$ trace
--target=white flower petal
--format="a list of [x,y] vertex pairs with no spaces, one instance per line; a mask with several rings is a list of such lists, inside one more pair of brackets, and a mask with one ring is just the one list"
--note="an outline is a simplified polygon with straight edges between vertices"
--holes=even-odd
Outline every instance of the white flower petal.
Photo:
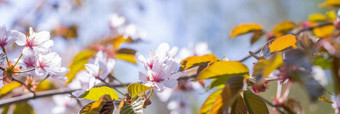
[[14,41],[18,44],[17,45],[21,46],[25,45],[26,42],[26,38],[25,34],[22,33],[18,31],[14,30],[13,29],[10,33],[10,36],[9,34],[8,39],[12,39],[10,41],[9,40],[7,45],[11,45]]
[[99,70],[99,66],[94,64],[85,64],[85,67],[90,74],[93,75],[98,75]]

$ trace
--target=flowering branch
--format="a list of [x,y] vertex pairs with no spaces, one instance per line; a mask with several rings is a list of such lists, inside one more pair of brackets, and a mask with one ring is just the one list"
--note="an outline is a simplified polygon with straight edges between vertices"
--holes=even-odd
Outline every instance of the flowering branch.
[[[56,95],[65,94],[69,94],[75,91],[80,90],[82,89],[75,89],[63,88],[65,89],[52,90],[40,92],[36,93],[35,97],[33,94],[33,96],[29,94],[24,95],[16,97],[14,97],[6,99],[0,100],[0,107],[1,107],[12,104],[21,102],[26,101],[33,99],[44,98],[44,97],[48,97]],[[110,85],[109,87],[115,88],[118,87],[125,87],[122,85]],[[129,83],[128,83],[124,85],[129,85]]]
[[31,89],[30,87],[29,87],[24,83],[19,80],[18,80],[14,78],[12,78],[12,80],[17,82],[24,86],[25,86],[26,89],[32,93],[33,93],[33,96],[36,96],[36,93],[32,90]]

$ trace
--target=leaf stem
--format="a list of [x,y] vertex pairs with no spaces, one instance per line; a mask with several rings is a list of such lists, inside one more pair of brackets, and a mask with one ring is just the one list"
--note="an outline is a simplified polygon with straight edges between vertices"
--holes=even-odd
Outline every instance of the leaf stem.
[[15,73],[24,73],[28,72],[33,71],[36,69],[34,68],[32,69],[23,71],[17,72],[12,72]]
[[23,55],[24,54],[21,54],[16,62],[13,67],[14,68],[17,64]]
[[7,54],[6,51],[4,47],[2,47],[3,52],[4,52],[7,63],[8,66],[10,66],[8,56],[7,58]]

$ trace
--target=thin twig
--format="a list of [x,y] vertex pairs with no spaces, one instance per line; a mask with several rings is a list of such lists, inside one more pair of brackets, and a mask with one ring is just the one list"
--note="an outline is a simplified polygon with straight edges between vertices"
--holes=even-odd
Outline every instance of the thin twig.
[[119,82],[121,84],[126,87],[129,87],[115,77],[113,77],[114,79],[115,80]]
[[[100,78],[95,78],[97,79],[104,83],[106,86],[110,86],[110,84],[106,82],[104,82],[106,81]],[[112,88],[114,89],[119,93],[124,96],[125,94],[118,90],[117,88],[113,87]],[[125,85],[125,84],[124,83],[124,85]]]
[[70,94],[72,98],[73,96],[74,100],[75,98],[77,102],[80,107],[84,107],[83,106],[78,98],[72,94],[72,91]]

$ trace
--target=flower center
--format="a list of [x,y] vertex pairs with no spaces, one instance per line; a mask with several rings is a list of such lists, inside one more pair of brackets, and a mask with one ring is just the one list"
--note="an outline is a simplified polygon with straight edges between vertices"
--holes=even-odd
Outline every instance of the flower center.
[[44,60],[38,62],[40,68],[42,68],[45,72],[45,67],[47,67],[49,66],[42,61]]
[[0,46],[3,47],[6,45],[7,45],[7,40],[6,42],[7,38],[2,38],[4,39],[0,39]]
[[164,80],[165,79],[161,79],[163,78],[159,75],[154,75],[154,73],[152,73],[151,76],[152,76],[152,80],[150,81],[156,82],[160,82]]
[[27,38],[26,37],[26,42],[25,46],[31,48],[32,50],[34,46],[39,46],[35,44],[34,43],[34,39],[30,40]]

